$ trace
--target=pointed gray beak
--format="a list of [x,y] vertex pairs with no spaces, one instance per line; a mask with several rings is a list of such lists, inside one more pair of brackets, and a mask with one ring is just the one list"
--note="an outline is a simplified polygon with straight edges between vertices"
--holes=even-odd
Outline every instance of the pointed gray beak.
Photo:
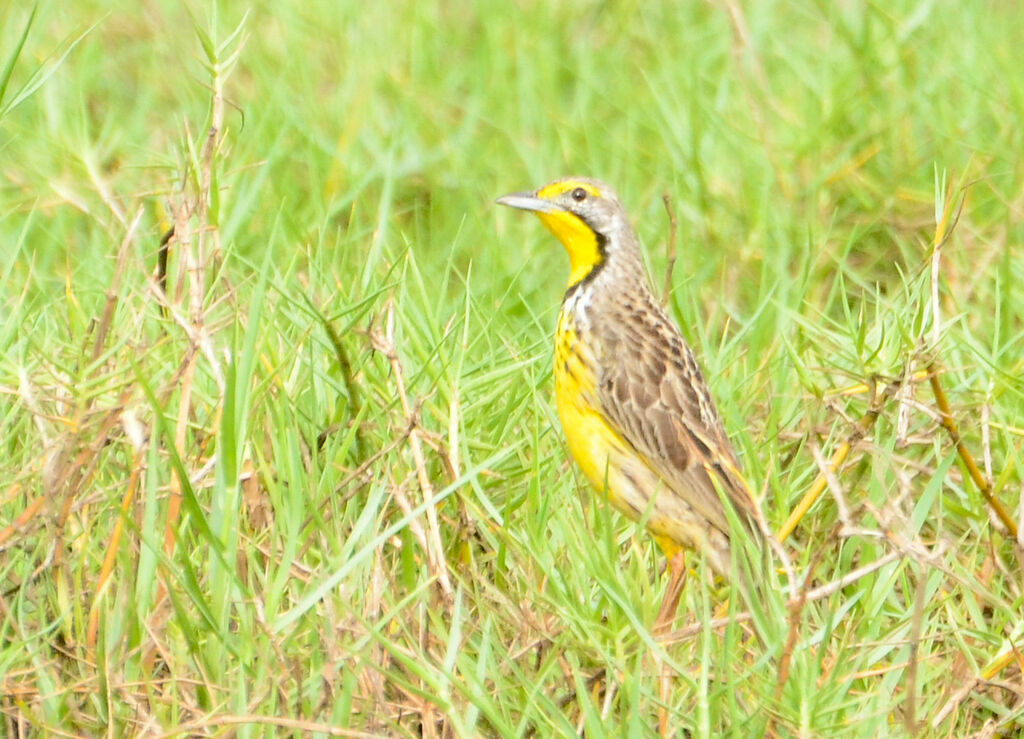
[[560,212],[564,210],[558,206],[546,200],[538,198],[532,193],[528,192],[516,192],[508,194],[497,199],[495,203],[519,209],[530,211],[550,213]]

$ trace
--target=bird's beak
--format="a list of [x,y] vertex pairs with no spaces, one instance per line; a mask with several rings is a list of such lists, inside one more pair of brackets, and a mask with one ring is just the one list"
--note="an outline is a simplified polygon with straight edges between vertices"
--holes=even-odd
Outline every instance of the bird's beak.
[[547,200],[536,197],[533,193],[527,192],[517,192],[508,194],[497,199],[495,203],[519,209],[541,213],[555,213],[564,212],[564,209]]

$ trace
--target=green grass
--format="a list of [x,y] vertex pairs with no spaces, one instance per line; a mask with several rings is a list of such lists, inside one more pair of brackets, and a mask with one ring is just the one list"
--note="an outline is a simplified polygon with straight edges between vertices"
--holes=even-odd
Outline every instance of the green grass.
[[[656,735],[661,720],[673,735],[1016,735],[1024,726],[1020,661],[999,659],[1024,641],[1020,549],[993,518],[940,422],[927,379],[878,400],[878,420],[857,440],[870,394],[835,392],[877,379],[877,389],[937,362],[962,438],[1012,517],[1020,520],[1022,423],[1024,92],[1015,4],[647,3],[345,3],[191,4],[75,2],[73,10],[23,4],[0,11],[0,318],[0,712],[7,735],[298,736]],[[786,574],[767,588],[763,646],[738,621],[712,626],[726,592],[694,558],[674,641],[658,642],[649,634],[665,585],[662,558],[645,533],[599,503],[567,460],[551,398],[551,334],[568,267],[560,246],[532,219],[493,205],[494,197],[576,172],[612,181],[632,212],[657,286],[663,285],[669,225],[660,196],[667,191],[680,226],[670,307],[701,358],[748,475],[765,493],[765,518],[776,531],[845,439],[853,450],[785,547],[794,580],[813,590],[880,560],[885,563],[821,599],[789,605]],[[933,271],[931,244],[945,203],[964,206]],[[161,237],[177,219],[164,301],[155,279]]]

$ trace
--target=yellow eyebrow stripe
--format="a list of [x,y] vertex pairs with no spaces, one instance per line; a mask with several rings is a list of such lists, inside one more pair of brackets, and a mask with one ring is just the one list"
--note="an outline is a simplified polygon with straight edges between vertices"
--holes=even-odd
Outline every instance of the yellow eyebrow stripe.
[[548,199],[553,199],[564,193],[577,188],[582,188],[592,196],[599,198],[603,196],[602,192],[597,188],[591,184],[583,182],[570,180],[565,180],[552,183],[537,191],[537,198]]

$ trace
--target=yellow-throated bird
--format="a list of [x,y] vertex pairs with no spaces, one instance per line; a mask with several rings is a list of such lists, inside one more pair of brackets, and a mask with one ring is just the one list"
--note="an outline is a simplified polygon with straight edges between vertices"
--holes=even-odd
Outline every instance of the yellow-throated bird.
[[684,573],[683,551],[688,548],[701,551],[718,574],[730,575],[730,522],[722,500],[730,502],[740,523],[756,536],[755,515],[758,503],[740,471],[736,456],[692,351],[651,293],[642,263],[639,243],[620,199],[606,184],[589,178],[575,177],[555,181],[534,192],[513,193],[498,199],[497,203],[533,212],[562,243],[570,256],[570,275],[557,323],[554,358],[554,382],[557,408],[570,451],[589,481],[629,518],[643,520],[669,559],[672,575],[655,627],[660,630],[672,622],[678,602]]

